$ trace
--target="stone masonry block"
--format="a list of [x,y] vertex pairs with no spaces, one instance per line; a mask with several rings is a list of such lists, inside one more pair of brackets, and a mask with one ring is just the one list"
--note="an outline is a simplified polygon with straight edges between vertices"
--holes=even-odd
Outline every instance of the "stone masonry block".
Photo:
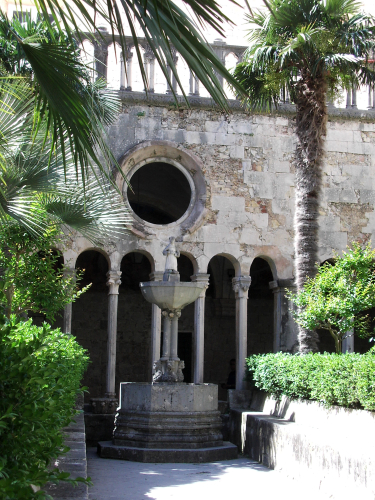
[[346,153],[348,150],[348,143],[343,141],[331,141],[327,140],[326,143],[326,151],[339,152],[341,152]]
[[350,203],[357,203],[358,201],[357,197],[354,191],[350,189],[342,189],[340,193],[340,197],[339,201],[341,202]]
[[252,124],[248,121],[233,121],[229,123],[228,124],[228,133],[245,134],[249,134],[253,133],[253,128]]
[[375,192],[371,190],[361,189],[359,195],[360,193],[360,202],[363,203],[367,203],[374,204],[375,202]]
[[223,121],[206,121],[204,126],[206,132],[221,133],[227,133],[228,129],[228,124],[226,121],[222,120]]
[[212,196],[212,210],[218,210],[226,212],[234,211],[243,212],[245,211],[245,202],[244,198],[240,197]]
[[353,140],[353,133],[351,130],[345,131],[347,130],[336,130],[328,129],[326,139],[327,137],[327,141],[334,141],[343,142],[341,141],[348,142],[352,142]]
[[336,232],[334,233],[330,231],[325,231],[319,230],[319,236],[320,246],[327,246],[335,250],[347,248],[346,247],[348,243],[347,238],[347,232]]
[[261,243],[260,237],[260,233],[256,230],[252,228],[246,228],[241,231],[240,239],[240,243],[243,243],[249,245],[260,245]]
[[236,143],[237,139],[235,134],[216,133],[215,136],[215,144],[222,145],[236,145]]

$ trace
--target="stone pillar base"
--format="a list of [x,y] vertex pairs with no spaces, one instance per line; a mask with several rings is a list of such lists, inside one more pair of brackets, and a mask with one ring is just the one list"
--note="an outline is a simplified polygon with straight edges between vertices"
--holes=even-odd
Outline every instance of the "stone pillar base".
[[218,409],[217,386],[213,384],[187,384],[179,383],[175,384],[161,383],[156,384],[136,383],[122,383],[120,391],[120,407],[116,417],[114,434],[112,442],[98,442],[98,452],[101,457],[123,459],[146,462],[172,463],[183,462],[203,462],[237,458],[237,447],[229,443],[224,443],[221,431],[222,423]]

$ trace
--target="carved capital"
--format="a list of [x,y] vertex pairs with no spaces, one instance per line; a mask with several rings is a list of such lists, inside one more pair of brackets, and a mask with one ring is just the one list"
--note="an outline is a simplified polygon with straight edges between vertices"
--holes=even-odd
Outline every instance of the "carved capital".
[[234,277],[232,280],[232,286],[237,298],[247,297],[247,295],[249,288],[251,284],[251,277],[249,276],[240,276],[238,277]]
[[194,282],[204,283],[205,286],[203,287],[201,292],[199,296],[201,298],[205,297],[205,294],[207,289],[209,285],[209,279],[210,275],[205,273],[198,273],[191,276],[191,281]]
[[106,283],[109,288],[108,294],[111,295],[116,295],[120,292],[118,290],[121,283],[121,279],[120,279],[122,272],[118,271],[111,270],[106,273],[107,279],[108,277],[107,283]]
[[148,43],[144,47],[145,51],[144,53],[144,57],[145,61],[150,61],[155,59],[155,56]]
[[180,318],[181,316],[181,310],[176,309],[176,310],[163,309],[161,313],[163,317],[167,317],[171,319],[172,319],[175,317]]

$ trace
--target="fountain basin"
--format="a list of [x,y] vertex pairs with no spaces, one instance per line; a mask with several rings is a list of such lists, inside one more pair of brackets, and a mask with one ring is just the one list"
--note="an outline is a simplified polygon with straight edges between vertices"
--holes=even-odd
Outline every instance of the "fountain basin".
[[180,310],[197,299],[206,285],[203,283],[198,282],[156,281],[151,282],[140,282],[140,288],[144,297],[147,301],[156,305],[163,310]]

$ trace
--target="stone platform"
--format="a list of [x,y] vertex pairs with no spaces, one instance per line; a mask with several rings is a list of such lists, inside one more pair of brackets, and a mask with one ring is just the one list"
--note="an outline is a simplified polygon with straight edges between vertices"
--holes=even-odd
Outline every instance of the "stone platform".
[[98,442],[98,452],[101,457],[122,459],[136,461],[161,463],[166,462],[205,462],[237,458],[237,447],[231,443],[223,442],[220,413],[218,409],[217,385],[211,384],[176,384],[160,383],[156,384],[140,383],[122,383],[120,389],[120,408],[116,417],[113,441]]

